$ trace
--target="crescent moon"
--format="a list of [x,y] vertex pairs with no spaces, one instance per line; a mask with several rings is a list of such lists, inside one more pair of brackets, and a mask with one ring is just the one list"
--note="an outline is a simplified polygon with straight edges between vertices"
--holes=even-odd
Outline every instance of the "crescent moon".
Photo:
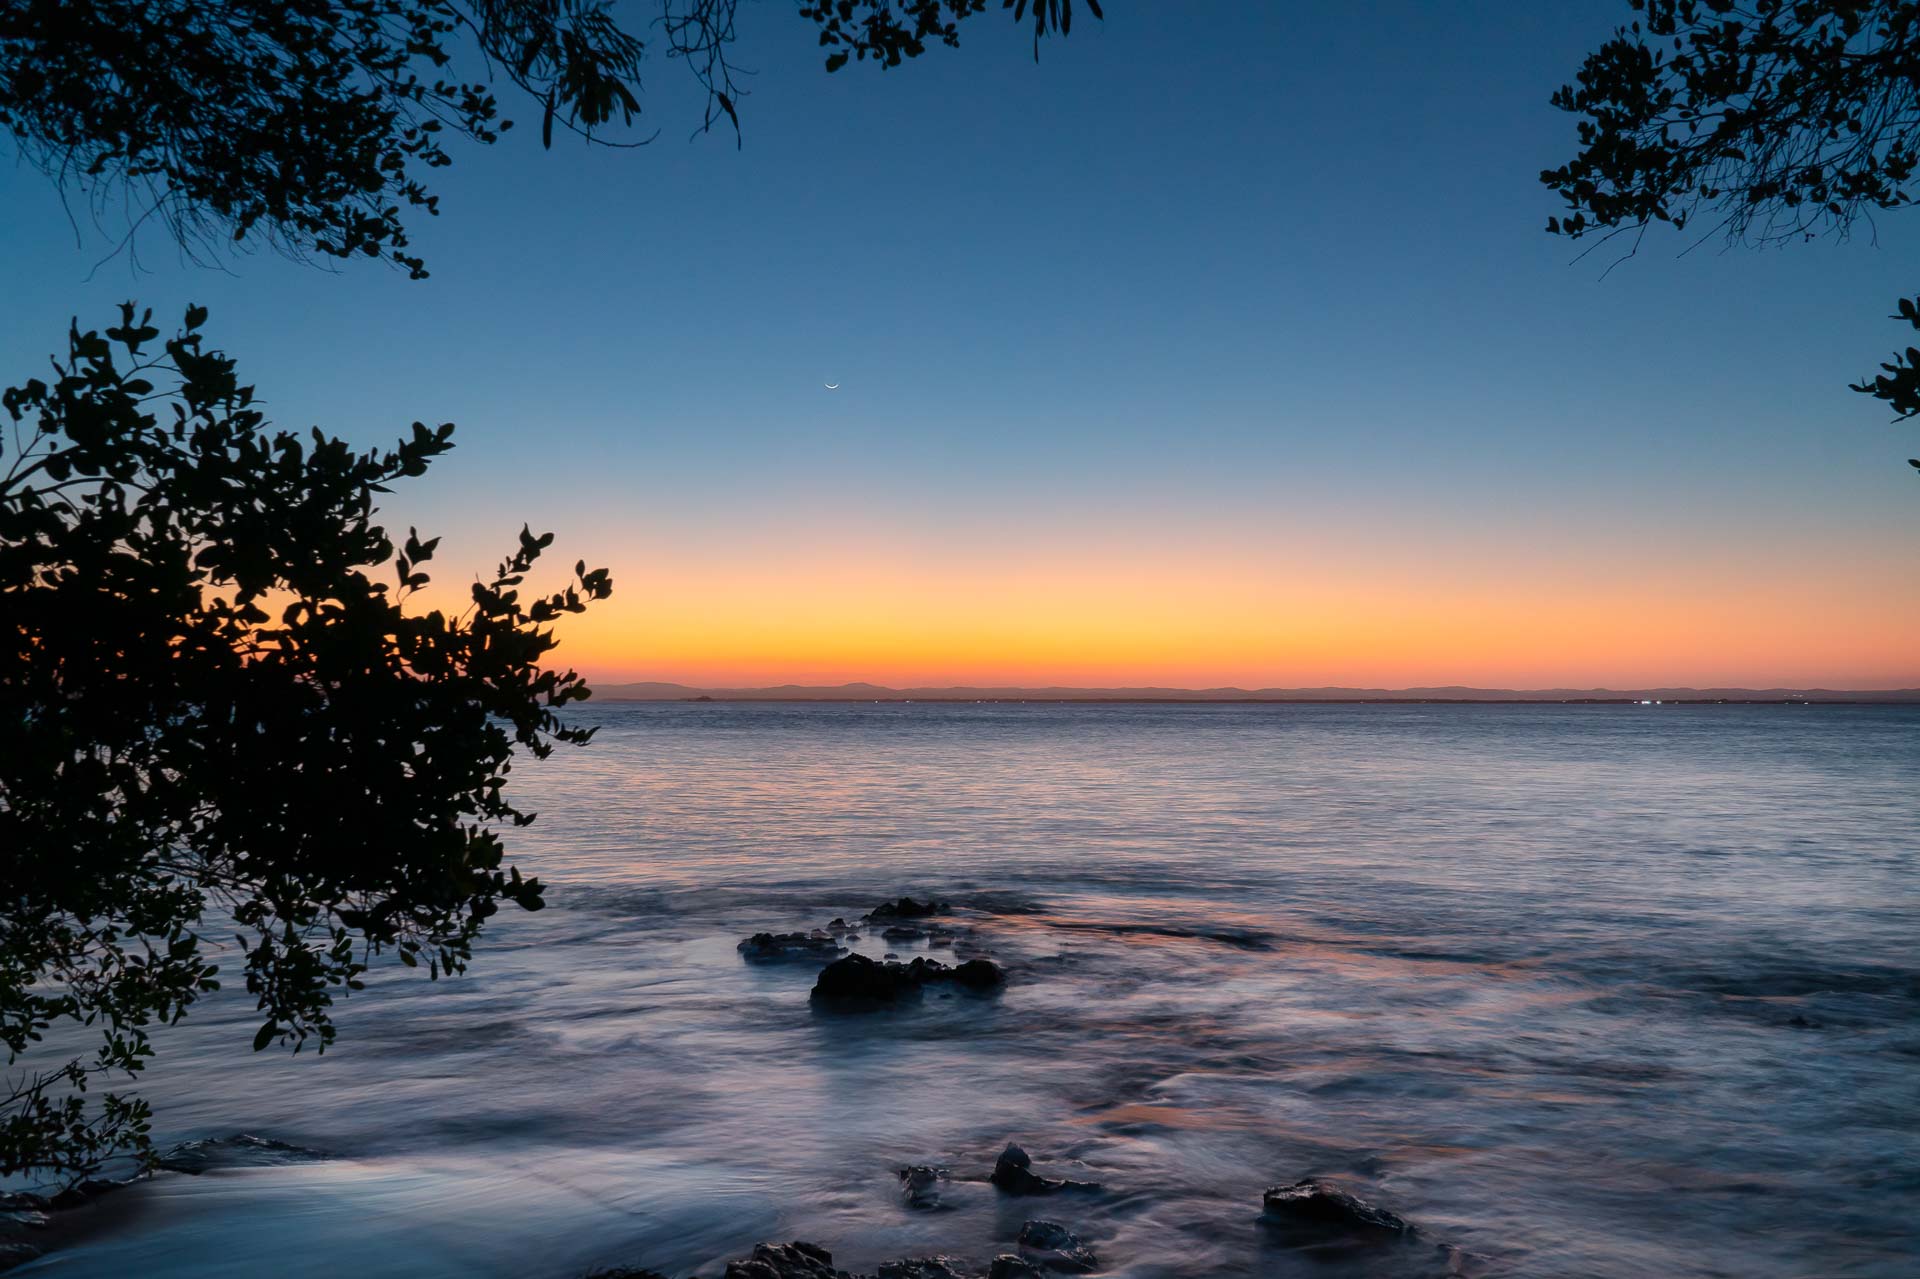
[[827,389],[832,390],[840,388],[838,383],[823,383],[823,386]]

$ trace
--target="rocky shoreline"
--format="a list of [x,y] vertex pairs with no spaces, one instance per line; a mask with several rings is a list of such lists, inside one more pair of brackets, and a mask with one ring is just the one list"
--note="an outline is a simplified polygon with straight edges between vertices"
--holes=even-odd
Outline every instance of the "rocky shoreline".
[[[898,1257],[861,1274],[838,1267],[826,1247],[804,1240],[759,1243],[747,1256],[727,1261],[723,1279],[1022,1279],[1098,1273],[1126,1261],[1102,1256],[1074,1222],[1098,1222],[1099,1208],[1148,1188],[1110,1188],[1099,1181],[1068,1176],[1058,1160],[1040,1166],[1022,1145],[1009,1141],[990,1167],[963,1173],[936,1163],[913,1164],[893,1169],[903,1205],[914,1212],[945,1210],[944,1195],[962,1189],[1008,1201],[1046,1201],[1053,1211],[1020,1216],[1014,1237],[982,1238],[968,1257],[946,1253]],[[1012,983],[1044,979],[1045,965],[1002,967],[980,922],[966,923],[947,902],[905,896],[885,902],[851,922],[843,917],[808,931],[754,933],[735,947],[744,962],[754,965],[808,965],[817,969],[807,1000],[816,1015],[868,1018],[916,1004],[931,990],[945,998],[994,999]],[[1479,1260],[1446,1243],[1434,1243],[1415,1225],[1333,1181],[1310,1177],[1248,1190],[1248,1218],[1276,1248],[1323,1259],[1358,1253],[1384,1262],[1391,1251],[1399,1257],[1390,1273],[1461,1277],[1485,1273]],[[52,1195],[0,1194],[0,1271],[33,1260],[59,1247],[65,1214],[141,1179],[89,1179]],[[326,1154],[266,1138],[243,1134],[176,1145],[157,1159],[156,1172],[192,1176],[219,1169],[254,1168],[328,1159]],[[877,959],[852,949],[864,937],[890,946],[915,944],[952,953],[953,964],[923,954],[904,961],[892,950]],[[593,1271],[584,1279],[668,1279],[637,1257],[634,1265]],[[1238,936],[1204,938],[1245,946]]]

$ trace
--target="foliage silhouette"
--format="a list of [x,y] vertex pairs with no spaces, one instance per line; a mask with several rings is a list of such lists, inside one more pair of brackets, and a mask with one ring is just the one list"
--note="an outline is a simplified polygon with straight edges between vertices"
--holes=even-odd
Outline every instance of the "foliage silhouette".
[[150,1028],[177,1020],[217,983],[210,927],[237,932],[245,983],[262,1014],[253,1047],[332,1042],[331,1006],[384,950],[434,976],[463,971],[477,933],[503,902],[539,909],[541,884],[504,865],[498,826],[531,822],[504,794],[516,746],[541,757],[591,736],[554,713],[588,692],[577,674],[544,669],[556,620],[610,594],[607,571],[576,564],[572,584],[547,595],[522,595],[525,580],[553,538],[528,532],[459,615],[403,607],[424,586],[437,539],[396,541],[375,522],[375,497],[451,448],[453,427],[418,424],[390,450],[357,453],[336,437],[272,430],[230,359],[205,345],[199,307],[170,341],[130,304],[104,333],[74,329],[51,375],[5,391],[13,448],[0,485],[0,850],[0,1037],[13,1067],[52,1026],[76,1022],[100,1033],[94,1054],[20,1076],[0,1097],[0,1171],[82,1175],[116,1150],[151,1159],[145,1103],[111,1094],[95,1101],[89,1083],[138,1073],[151,1054]]
[[[1857,219],[1911,206],[1920,154],[1920,4],[1896,0],[1628,0],[1643,16],[1586,58],[1575,80],[1554,94],[1553,105],[1580,116],[1578,156],[1540,178],[1566,201],[1568,213],[1548,220],[1548,231],[1574,238],[1631,233],[1635,247],[1654,222],[1682,229],[1716,217],[1710,230],[1736,242],[1767,243],[1849,233]],[[1920,378],[1912,349],[1854,388],[1888,402],[1903,419],[1920,407]],[[1914,320],[1913,304],[1902,300],[1900,318]]]
[[[294,256],[385,258],[420,279],[427,265],[410,247],[405,217],[439,211],[425,174],[451,163],[450,136],[490,145],[511,127],[489,83],[497,72],[525,93],[540,113],[542,141],[550,146],[556,126],[595,140],[641,115],[640,72],[649,41],[616,19],[602,0],[313,0],[284,4],[229,0],[0,0],[0,121],[25,157],[100,216],[122,201],[132,209],[126,244],[147,219],[158,219],[191,255],[255,239]],[[817,25],[830,72],[854,58],[893,67],[933,43],[957,44],[958,22],[988,9],[988,0],[799,0],[799,15]],[[683,61],[707,93],[701,132],[725,118],[738,132],[740,92],[729,57],[739,0],[647,0],[659,6],[653,25],[668,58]],[[1072,0],[1000,0],[1040,38],[1071,27]],[[476,66],[454,70],[463,53]]]

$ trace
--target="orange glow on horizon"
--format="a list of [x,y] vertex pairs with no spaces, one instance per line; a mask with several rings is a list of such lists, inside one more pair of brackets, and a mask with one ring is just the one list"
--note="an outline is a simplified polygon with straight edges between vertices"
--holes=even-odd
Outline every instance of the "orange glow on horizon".
[[1088,555],[1084,546],[982,562],[980,556],[809,545],[722,548],[613,565],[614,598],[561,623],[557,659],[602,683],[653,681],[720,687],[867,682],[892,686],[1400,687],[1462,685],[1504,688],[1694,686],[1876,688],[1920,686],[1920,599],[1888,580],[1898,561],[1840,564],[1727,563],[1616,569],[1513,552],[1496,570],[1480,555],[1440,561],[1412,546],[1384,565],[1375,550],[1311,565],[1283,555],[1212,556],[1190,547]]

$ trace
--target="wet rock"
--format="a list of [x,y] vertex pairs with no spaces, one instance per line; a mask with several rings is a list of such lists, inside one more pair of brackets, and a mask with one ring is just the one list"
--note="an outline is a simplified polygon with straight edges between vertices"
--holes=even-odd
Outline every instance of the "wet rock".
[[1097,1259],[1071,1231],[1057,1223],[1044,1220],[1029,1220],[1023,1224],[1018,1237],[1018,1245],[1034,1254],[1033,1260],[1048,1269],[1072,1273],[1085,1273],[1098,1269]]
[[42,1249],[32,1244],[21,1241],[0,1241],[0,1271],[7,1270],[34,1260],[42,1256]]
[[948,1179],[949,1173],[946,1168],[924,1165],[916,1165],[900,1169],[897,1174],[901,1182],[903,1195],[908,1206],[918,1209],[931,1210],[940,1207],[940,1184]]
[[990,993],[999,989],[1006,979],[998,967],[985,961],[970,961],[957,968],[920,956],[907,963],[881,962],[855,953],[828,964],[821,972],[810,995],[815,1002],[852,1008],[887,1006],[918,998],[928,984],[954,984],[976,993]]
[[1093,1183],[1043,1177],[1031,1171],[1031,1157],[1016,1144],[1009,1143],[997,1160],[988,1181],[1006,1193],[1018,1196],[1044,1195],[1067,1189],[1098,1189],[1097,1184]]
[[950,906],[931,898],[920,902],[908,896],[903,896],[895,901],[885,902],[868,913],[867,918],[871,920],[906,919],[919,919],[950,912]]
[[884,1263],[879,1266],[876,1279],[972,1279],[972,1272],[964,1269],[956,1259],[942,1255],[932,1257],[903,1259]]
[[1022,1257],[1012,1254],[1001,1254],[994,1258],[989,1268],[987,1279],[1044,1279],[1045,1272],[1037,1266]]
[[970,958],[951,969],[951,980],[961,986],[974,991],[993,991],[1004,985],[1006,981],[1004,970],[991,961],[983,958]]
[[103,1195],[132,1184],[135,1178],[121,1179],[88,1178],[62,1190],[47,1199],[47,1207],[54,1211],[61,1211],[88,1203]]
[[760,1244],[755,1247],[750,1258],[729,1262],[722,1279],[852,1279],[848,1272],[832,1267],[832,1254],[817,1245],[800,1241],[784,1244]]
[[1266,1190],[1263,1203],[1266,1214],[1276,1221],[1320,1231],[1377,1236],[1410,1237],[1416,1233],[1414,1227],[1393,1213],[1366,1202],[1336,1186],[1310,1178],[1285,1186],[1275,1186]]
[[830,933],[843,933],[848,931],[852,928],[843,917],[835,917],[826,927]]
[[278,1166],[295,1163],[325,1160],[326,1156],[320,1152],[279,1141],[246,1134],[239,1134],[232,1137],[196,1140],[175,1146],[160,1156],[157,1167],[194,1176],[214,1168]]
[[650,1269],[640,1268],[617,1267],[590,1271],[584,1279],[669,1279],[666,1275]]
[[845,948],[823,930],[810,933],[758,933],[739,943],[737,949],[748,962],[767,963],[831,960],[846,953]]
[[908,965],[880,962],[858,954],[852,954],[826,965],[820,973],[809,997],[815,1002],[853,1007],[897,1004],[921,996],[922,976]]
[[893,925],[884,929],[881,934],[882,939],[888,941],[912,941],[924,939],[927,935],[926,931],[915,926]]
[[1030,1171],[1031,1157],[1016,1144],[1009,1143],[997,1160],[989,1179],[992,1184],[1009,1194],[1020,1195],[1048,1194],[1060,1188],[1061,1183],[1041,1177]]

